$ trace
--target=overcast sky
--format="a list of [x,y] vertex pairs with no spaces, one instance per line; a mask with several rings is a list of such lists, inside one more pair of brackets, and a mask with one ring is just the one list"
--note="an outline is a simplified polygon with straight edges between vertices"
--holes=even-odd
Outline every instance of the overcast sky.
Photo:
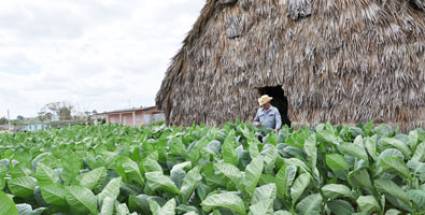
[[200,13],[205,0],[26,0],[0,0],[0,117],[6,115],[6,110],[10,109],[12,117],[19,115],[27,116],[36,116],[40,109],[49,102],[66,101],[76,106],[78,110],[93,110],[102,111],[126,108],[131,106],[152,105],[170,60],[180,47],[182,41]]

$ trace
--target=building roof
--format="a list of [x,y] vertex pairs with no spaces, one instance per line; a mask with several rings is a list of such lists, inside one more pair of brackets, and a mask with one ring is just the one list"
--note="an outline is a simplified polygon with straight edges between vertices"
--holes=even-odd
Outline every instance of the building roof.
[[251,120],[257,106],[256,99],[259,95],[257,88],[272,86],[282,86],[288,99],[289,115],[292,122],[308,122],[312,124],[321,122],[346,123],[370,121],[394,122],[404,127],[424,126],[425,114],[425,20],[424,1],[392,0],[381,1],[371,0],[354,1],[350,0],[331,1],[327,0],[302,0],[270,1],[235,0],[229,1],[207,0],[199,18],[183,43],[183,46],[172,60],[157,96],[156,103],[159,108],[164,111],[168,124],[189,125],[193,123],[220,124],[233,119]]
[[143,107],[137,108],[126,109],[110,111],[100,113],[96,114],[92,114],[96,116],[97,115],[113,114],[128,113],[129,113],[137,111],[142,111],[146,112],[149,111],[156,110],[155,113],[157,112],[158,113],[161,111],[157,110],[157,107],[155,106],[151,106],[147,107]]

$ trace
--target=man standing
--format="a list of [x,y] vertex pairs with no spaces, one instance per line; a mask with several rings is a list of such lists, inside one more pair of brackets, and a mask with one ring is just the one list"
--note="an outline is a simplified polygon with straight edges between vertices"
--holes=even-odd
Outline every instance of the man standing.
[[271,129],[275,131],[279,131],[281,129],[282,125],[282,121],[281,116],[278,109],[276,107],[272,106],[270,102],[271,102],[273,98],[268,96],[269,95],[263,95],[258,100],[260,107],[258,110],[254,119],[254,123],[256,126],[260,126],[266,128]]

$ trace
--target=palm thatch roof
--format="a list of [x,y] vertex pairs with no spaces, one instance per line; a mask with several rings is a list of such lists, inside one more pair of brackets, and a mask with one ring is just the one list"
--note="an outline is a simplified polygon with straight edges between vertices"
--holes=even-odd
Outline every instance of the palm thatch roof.
[[335,123],[352,123],[372,120],[397,124],[405,128],[425,126],[425,0],[207,0],[199,18],[185,40],[181,49],[173,59],[156,99],[157,104],[166,114],[167,121],[171,124],[188,125],[195,123],[205,123],[209,125],[217,125],[233,119],[251,120],[257,107],[258,87],[282,85],[289,102],[289,117],[293,122],[304,123],[315,123],[327,121]]

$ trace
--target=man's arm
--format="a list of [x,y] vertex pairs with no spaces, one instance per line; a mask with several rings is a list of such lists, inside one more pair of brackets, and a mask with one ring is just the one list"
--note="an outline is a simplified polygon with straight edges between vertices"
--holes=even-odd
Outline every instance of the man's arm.
[[259,111],[257,111],[253,121],[253,125],[256,127],[260,127],[260,124]]
[[259,111],[256,111],[256,114],[253,121],[255,122],[259,122],[260,121],[259,118]]
[[282,125],[282,120],[281,115],[278,109],[276,109],[275,119],[276,123],[275,130],[277,130],[281,129]]

